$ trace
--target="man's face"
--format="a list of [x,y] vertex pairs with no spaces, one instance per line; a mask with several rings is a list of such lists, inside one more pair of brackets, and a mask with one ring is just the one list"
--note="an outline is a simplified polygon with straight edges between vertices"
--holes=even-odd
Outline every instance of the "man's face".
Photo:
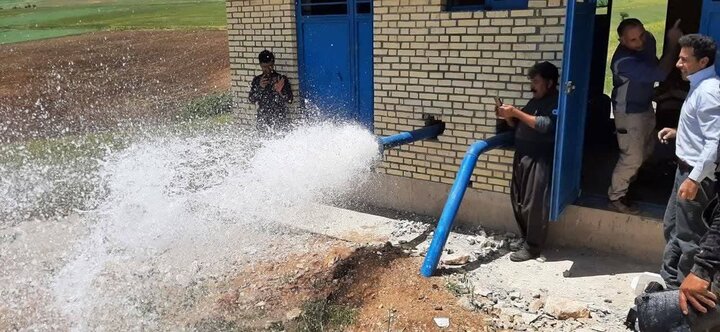
[[547,80],[539,75],[536,75],[530,79],[531,86],[531,90],[534,98],[539,99],[545,97],[552,88],[555,83],[551,80]]
[[688,80],[688,76],[693,74],[707,67],[709,60],[706,56],[701,59],[697,59],[694,53],[694,49],[691,47],[682,47],[680,51],[679,57],[676,66],[680,71],[684,80]]
[[641,51],[645,48],[646,32],[643,26],[631,26],[625,28],[621,37],[620,38],[620,43],[624,46],[632,50],[637,51]]
[[274,68],[274,62],[269,62],[271,63],[261,63],[260,65],[262,69],[263,75],[268,75],[272,73]]

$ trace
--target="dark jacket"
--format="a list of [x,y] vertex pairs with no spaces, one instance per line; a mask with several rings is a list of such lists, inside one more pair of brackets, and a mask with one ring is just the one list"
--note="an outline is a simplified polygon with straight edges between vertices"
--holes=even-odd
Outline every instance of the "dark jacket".
[[656,56],[656,42],[653,36],[648,33],[645,49],[639,52],[631,50],[620,44],[612,57],[611,68],[613,75],[612,103],[615,110],[622,111],[629,113],[638,113],[647,112],[652,110],[652,102],[654,95],[654,82],[663,81],[667,75],[659,66],[659,61]]
[[[252,81],[249,96],[249,101],[254,104],[257,103],[258,107],[257,115],[259,120],[284,121],[288,116],[288,105],[292,102],[293,98],[291,85],[287,77],[276,72],[272,72],[269,76],[269,82],[264,89],[259,85],[263,75],[256,76]],[[282,79],[286,80],[281,94],[274,90],[275,83]]]
[[[718,154],[717,168],[715,173],[716,181],[716,197],[707,207],[703,216],[706,223],[710,225],[709,229],[700,242],[700,251],[695,257],[695,263],[691,271],[695,275],[707,281],[712,281],[716,276],[716,274],[720,269],[720,180],[720,163],[720,154]],[[717,151],[720,153],[720,146]]]

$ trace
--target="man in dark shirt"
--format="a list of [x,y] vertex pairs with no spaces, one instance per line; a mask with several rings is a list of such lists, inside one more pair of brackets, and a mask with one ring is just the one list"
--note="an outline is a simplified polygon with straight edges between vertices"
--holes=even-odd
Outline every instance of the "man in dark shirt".
[[288,111],[288,105],[293,101],[293,96],[291,86],[286,76],[277,73],[274,69],[275,56],[272,52],[265,50],[259,54],[259,62],[262,69],[262,74],[254,78],[252,82],[249,97],[250,102],[258,105],[257,114],[257,126],[258,130],[280,130],[285,129],[289,126],[290,122]]
[[[683,313],[687,315],[689,311],[688,303],[694,308],[701,313],[706,313],[709,308],[715,308],[717,301],[717,294],[711,291],[711,284],[713,284],[713,290],[719,289],[720,275],[720,234],[720,192],[720,181],[715,182],[716,195],[715,198],[708,206],[704,214],[705,223],[709,225],[709,229],[702,238],[700,242],[700,250],[694,258],[694,264],[690,272],[683,281],[680,287],[680,306]],[[720,147],[718,147],[715,173],[715,177],[719,179],[720,173]]]
[[513,162],[513,173],[511,185],[511,197],[514,214],[525,243],[521,249],[511,255],[511,260],[516,262],[530,260],[539,256],[546,240],[549,217],[550,181],[552,176],[556,119],[557,115],[558,95],[557,87],[559,76],[558,67],[548,62],[540,62],[530,68],[528,75],[530,80],[533,97],[524,108],[519,109],[512,105],[498,103],[497,110],[498,116],[506,121],[508,125],[515,128],[515,152]]

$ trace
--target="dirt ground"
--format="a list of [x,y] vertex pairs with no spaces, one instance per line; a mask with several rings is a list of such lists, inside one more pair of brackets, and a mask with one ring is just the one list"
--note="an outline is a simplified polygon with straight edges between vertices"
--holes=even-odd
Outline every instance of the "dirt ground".
[[0,112],[4,115],[0,125],[0,143],[26,138],[52,136],[76,132],[107,129],[120,124],[171,120],[188,101],[207,94],[228,91],[230,86],[230,77],[227,36],[225,31],[120,31],[95,33],[78,36],[14,44],[0,45],[0,98]]
[[336,242],[335,246],[326,253],[292,257],[284,261],[261,264],[239,274],[221,295],[210,305],[218,315],[209,317],[205,313],[197,317],[190,317],[186,324],[199,329],[215,329],[226,327],[230,329],[308,331],[431,331],[440,329],[433,320],[437,317],[450,319],[450,325],[445,331],[485,331],[485,316],[477,311],[465,310],[444,283],[444,278],[423,278],[416,272],[422,260],[417,257],[410,257],[397,247],[362,247],[352,246],[348,243]]

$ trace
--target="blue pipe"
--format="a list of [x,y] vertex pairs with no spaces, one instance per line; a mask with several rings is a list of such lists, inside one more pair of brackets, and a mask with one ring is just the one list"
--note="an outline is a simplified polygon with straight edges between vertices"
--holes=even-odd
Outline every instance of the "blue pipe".
[[444,122],[441,122],[431,125],[415,130],[384,137],[379,140],[383,150],[405,144],[411,143],[420,140],[436,137],[440,135],[444,132],[445,126]]
[[449,194],[437,226],[435,230],[433,238],[420,271],[421,275],[425,277],[429,277],[433,275],[436,269],[457,213],[461,204],[463,197],[476,164],[479,155],[492,149],[512,144],[514,140],[514,132],[508,132],[497,135],[486,140],[481,140],[476,142],[471,145],[466,153]]

